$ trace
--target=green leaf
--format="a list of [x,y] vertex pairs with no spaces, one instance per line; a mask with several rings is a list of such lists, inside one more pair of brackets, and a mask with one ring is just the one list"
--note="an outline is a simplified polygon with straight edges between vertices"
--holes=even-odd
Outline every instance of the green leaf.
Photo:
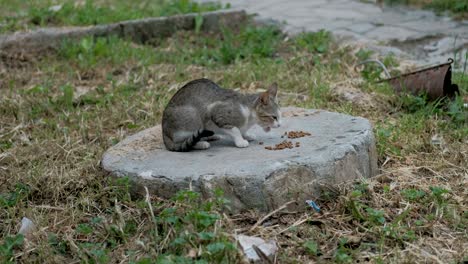
[[312,255],[317,256],[319,249],[318,250],[318,245],[315,241],[309,240],[310,241],[306,241],[303,245],[307,252]]
[[73,106],[73,98],[74,90],[72,86],[70,85],[65,85],[61,87],[62,93],[63,91],[63,95],[62,99],[64,103],[64,105],[70,108]]
[[76,229],[76,231],[77,233],[87,235],[92,233],[93,232],[93,228],[87,224],[79,224]]
[[4,240],[3,244],[0,244],[0,256],[5,256],[7,260],[8,259],[13,257],[13,252],[14,248],[22,245],[24,241],[24,236],[21,234],[19,234],[15,236],[7,236]]
[[216,254],[221,252],[225,250],[226,248],[226,247],[225,243],[218,242],[216,243],[212,243],[207,246],[207,250],[212,254]]
[[212,232],[200,232],[199,234],[198,232],[198,237],[202,240],[213,240],[211,239],[215,238],[215,234]]
[[202,17],[201,12],[200,14],[199,12],[195,18],[195,32],[198,34],[200,31],[203,24],[203,15]]
[[440,196],[444,194],[448,193],[450,192],[446,189],[441,187],[435,186],[431,186],[429,187],[431,191],[434,196]]
[[426,193],[424,191],[412,188],[408,189],[405,189],[401,191],[402,196],[406,199],[410,201],[417,201],[424,197]]
[[90,51],[92,48],[92,39],[90,38],[83,38],[80,43],[81,48],[86,52],[90,52]]

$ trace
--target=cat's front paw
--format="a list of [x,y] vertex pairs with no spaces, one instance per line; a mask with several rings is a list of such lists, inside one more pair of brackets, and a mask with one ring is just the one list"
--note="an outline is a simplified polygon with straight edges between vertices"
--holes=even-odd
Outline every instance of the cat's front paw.
[[252,141],[256,140],[256,137],[252,135],[246,135],[248,134],[244,135],[243,134],[243,138],[248,141]]
[[240,148],[244,148],[249,146],[249,142],[246,140],[244,139],[240,139],[242,140],[236,140],[235,143],[236,147]]
[[193,149],[198,150],[204,150],[210,148],[210,143],[205,141],[200,141],[196,143],[193,147]]

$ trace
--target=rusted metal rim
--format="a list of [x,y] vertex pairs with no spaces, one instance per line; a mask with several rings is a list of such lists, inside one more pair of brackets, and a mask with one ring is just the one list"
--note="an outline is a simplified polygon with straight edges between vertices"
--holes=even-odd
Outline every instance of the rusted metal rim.
[[401,75],[380,81],[381,82],[388,82],[397,93],[408,92],[414,95],[420,95],[425,94],[429,100],[435,100],[444,97],[452,97],[459,92],[458,85],[452,83],[451,77],[452,79],[451,64],[455,61],[449,57],[448,62]]
[[425,68],[415,71],[403,74],[393,77],[389,78],[379,81],[380,82],[390,81],[391,80],[396,79],[407,76],[415,74],[429,70],[434,69],[448,65],[451,65],[454,61],[451,57],[450,59],[449,57],[448,62],[441,64],[436,65],[431,67]]

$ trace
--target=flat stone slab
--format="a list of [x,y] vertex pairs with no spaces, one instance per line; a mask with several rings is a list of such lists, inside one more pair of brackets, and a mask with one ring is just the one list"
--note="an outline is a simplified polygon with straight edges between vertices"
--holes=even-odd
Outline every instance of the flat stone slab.
[[[319,110],[309,110],[298,108],[283,108],[283,126],[266,134],[260,127],[252,128],[250,132],[256,136],[257,140],[250,142],[249,148],[236,148],[232,142],[225,139],[213,142],[210,149],[187,152],[171,152],[166,150],[162,142],[160,125],[147,129],[129,137],[111,148],[103,155],[102,167],[116,176],[129,176],[135,184],[136,191],[143,192],[146,185],[152,193],[167,198],[172,197],[178,190],[191,188],[209,197],[217,187],[223,189],[226,196],[231,202],[231,208],[237,211],[247,209],[272,210],[291,200],[297,200],[300,208],[304,208],[305,200],[318,198],[323,185],[334,185],[357,178],[374,176],[377,172],[377,161],[374,138],[371,125],[367,119],[336,113]],[[295,145],[299,141],[300,147],[280,150],[266,150],[266,146],[274,146],[284,140],[289,140]],[[304,131],[312,135],[290,140],[283,134],[287,131]]]

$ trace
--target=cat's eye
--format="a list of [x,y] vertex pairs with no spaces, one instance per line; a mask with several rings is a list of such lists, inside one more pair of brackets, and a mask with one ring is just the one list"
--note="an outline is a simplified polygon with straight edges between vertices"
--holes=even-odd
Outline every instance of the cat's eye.
[[276,122],[278,120],[277,116],[272,116],[272,117]]

